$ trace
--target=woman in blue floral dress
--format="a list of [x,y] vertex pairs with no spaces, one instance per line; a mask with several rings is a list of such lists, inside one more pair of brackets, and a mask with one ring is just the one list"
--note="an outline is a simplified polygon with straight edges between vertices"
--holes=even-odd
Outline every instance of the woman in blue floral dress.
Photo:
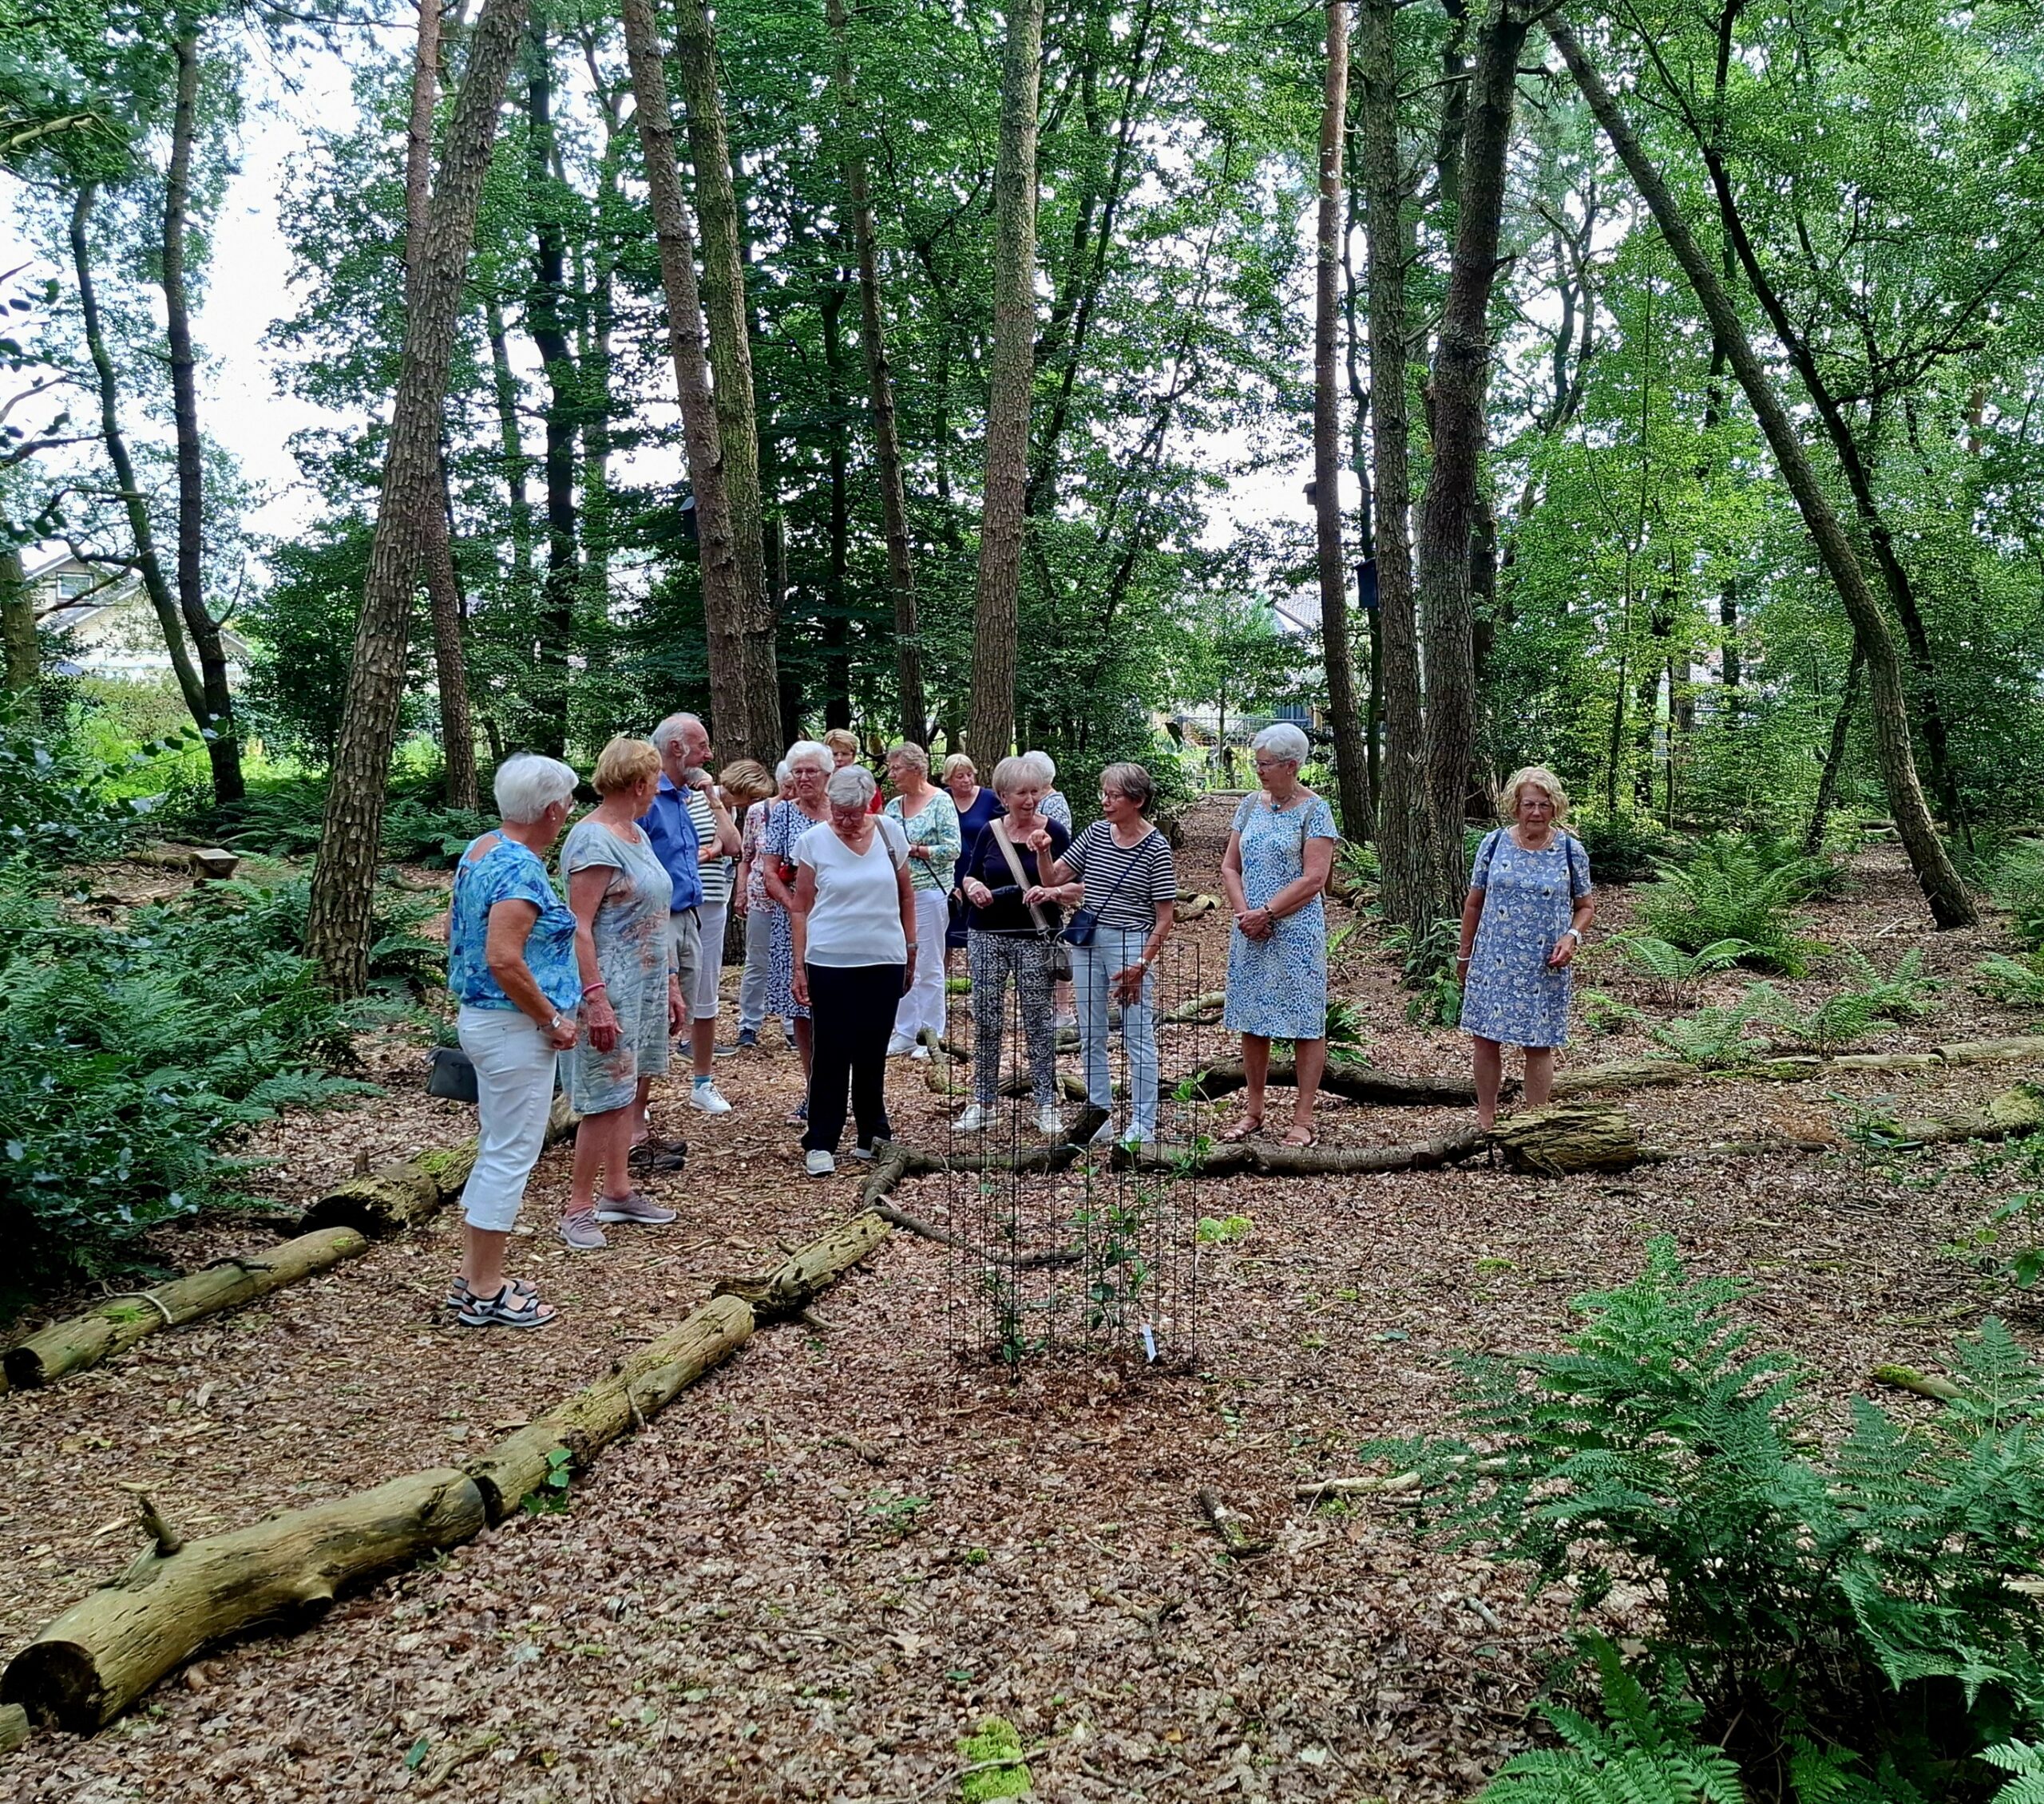
[[1221,874],[1235,923],[1230,938],[1224,1026],[1241,1035],[1246,1082],[1244,1115],[1220,1139],[1244,1141],[1262,1129],[1272,1038],[1294,1042],[1297,1098],[1293,1122],[1282,1144],[1299,1148],[1313,1144],[1313,1112],[1326,1058],[1327,958],[1322,893],[1329,879],[1338,836],[1329,803],[1300,784],[1297,775],[1310,746],[1298,727],[1281,722],[1256,735],[1251,744],[1262,792],[1245,799],[1235,813]]
[[1562,829],[1568,801],[1558,777],[1542,767],[1529,767],[1513,773],[1503,793],[1505,825],[1487,836],[1476,854],[1463,913],[1456,973],[1464,989],[1460,1024],[1471,1035],[1480,1127],[1493,1126],[1501,1082],[1503,1046],[1516,1045],[1525,1050],[1524,1094],[1528,1105],[1544,1104],[1551,1096],[1555,1049],[1565,1043],[1571,984],[1571,967],[1594,913],[1588,857],[1580,841]]

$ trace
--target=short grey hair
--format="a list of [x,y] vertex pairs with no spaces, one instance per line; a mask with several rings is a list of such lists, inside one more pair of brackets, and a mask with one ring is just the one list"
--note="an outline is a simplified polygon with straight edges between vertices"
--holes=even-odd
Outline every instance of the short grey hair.
[[1305,734],[1293,723],[1280,722],[1270,726],[1254,735],[1251,742],[1251,752],[1265,751],[1281,760],[1302,766],[1310,756],[1311,745]]
[[1056,774],[1056,766],[1048,754],[1040,750],[1031,750],[1020,754],[1020,762],[1035,773],[1047,789],[1054,785]]
[[784,758],[775,766],[774,774],[778,783],[786,783],[791,779],[791,768],[787,760]]
[[929,754],[925,748],[912,742],[902,742],[889,747],[885,754],[886,760],[891,761],[899,758],[926,776],[929,767]]
[[666,757],[670,743],[679,738],[686,727],[691,726],[703,731],[706,740],[709,738],[707,728],[699,716],[691,712],[677,711],[664,718],[655,729],[651,737],[652,742],[663,758]]
[[804,739],[795,742],[788,748],[785,761],[791,773],[798,764],[820,764],[826,772],[833,768],[834,762],[830,749],[819,740]]
[[877,791],[877,785],[871,773],[856,763],[836,769],[825,785],[825,797],[830,804],[841,807],[868,807]]
[[550,805],[569,802],[580,780],[573,769],[562,761],[541,754],[517,754],[505,760],[496,770],[493,785],[493,795],[501,817],[507,825],[529,825],[539,820]]
[[989,782],[997,797],[1004,799],[1018,785],[1027,783],[1048,787],[1038,754],[1024,754],[1006,756],[996,764]]
[[1113,791],[1134,802],[1140,810],[1147,810],[1155,798],[1156,786],[1154,778],[1142,764],[1131,762],[1119,762],[1107,765],[1101,772],[1099,781],[1103,789]]

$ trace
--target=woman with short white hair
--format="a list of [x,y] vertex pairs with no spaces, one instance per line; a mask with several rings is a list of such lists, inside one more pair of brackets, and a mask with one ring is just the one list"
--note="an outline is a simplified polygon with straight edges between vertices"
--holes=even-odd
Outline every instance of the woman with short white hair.
[[1040,1131],[1049,1136],[1063,1132],[1056,1089],[1055,1024],[1052,1018],[1051,960],[1060,919],[1060,906],[1045,884],[1048,872],[1071,843],[1069,833],[1040,814],[1041,771],[1024,758],[1009,757],[996,765],[991,786],[1007,812],[981,829],[962,863],[961,888],[968,905],[968,951],[975,1035],[974,1100],[956,1123],[961,1131],[977,1133],[993,1125],[996,1117],[1005,995],[1011,977],[1015,984]]
[[798,870],[792,916],[794,997],[811,1012],[813,1042],[804,1146],[809,1176],[831,1175],[850,1100],[856,1128],[855,1157],[870,1160],[877,1141],[892,1137],[885,1109],[885,1069],[889,1027],[918,960],[917,930],[908,847],[897,824],[870,811],[877,787],[869,773],[854,763],[839,768],[824,785],[827,820],[802,834],[794,846]]
[[478,1114],[477,1153],[463,1191],[462,1260],[446,1302],[465,1326],[538,1327],[554,1319],[554,1308],[539,1301],[534,1286],[505,1278],[503,1256],[544,1141],[553,1099],[558,1053],[575,1045],[583,988],[575,955],[576,918],[550,883],[544,860],[562,831],[579,779],[571,766],[549,757],[521,754],[500,765],[493,785],[501,824],[469,844],[455,868],[449,926],[448,985],[458,1003],[458,1036],[476,1072]]
[[1272,1038],[1293,1041],[1297,1101],[1285,1145],[1303,1148],[1314,1143],[1313,1115],[1326,1057],[1326,937],[1321,896],[1328,881],[1338,836],[1329,804],[1299,782],[1299,769],[1309,754],[1309,742],[1297,726],[1281,722],[1254,735],[1251,746],[1261,791],[1244,799],[1234,816],[1221,874],[1235,922],[1230,937],[1224,1025],[1240,1035],[1246,1080],[1244,1114],[1220,1139],[1245,1141],[1262,1130]]
[[1038,811],[1046,818],[1063,825],[1068,833],[1073,831],[1073,816],[1068,800],[1056,787],[1056,766],[1048,753],[1032,749],[1020,754],[1023,763],[1035,773],[1044,790]]
[[926,1033],[933,1042],[943,1035],[946,1025],[943,946],[948,924],[948,899],[963,847],[959,816],[952,798],[929,781],[929,753],[911,741],[890,747],[885,756],[889,781],[895,792],[881,812],[901,829],[908,849],[909,876],[916,906],[917,939],[923,951],[916,962],[913,983],[898,1007],[887,1054],[927,1058],[929,1054],[918,1037]]
[[[791,1023],[806,1082],[812,1066],[812,1032],[808,1004],[798,999],[794,980],[796,963],[791,917],[798,870],[794,847],[803,834],[829,818],[823,790],[834,767],[831,748],[817,740],[801,740],[790,746],[785,758],[794,792],[790,800],[774,804],[762,839],[765,892],[772,910],[768,1010]],[[787,1118],[792,1122],[807,1122],[806,1098]]]

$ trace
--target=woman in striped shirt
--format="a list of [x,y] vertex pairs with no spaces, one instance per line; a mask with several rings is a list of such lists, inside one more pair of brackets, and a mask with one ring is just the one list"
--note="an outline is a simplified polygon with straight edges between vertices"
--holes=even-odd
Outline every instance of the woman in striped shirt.
[[1046,872],[1045,899],[1079,904],[1097,917],[1091,943],[1071,947],[1083,1063],[1089,1106],[1108,1112],[1094,1140],[1104,1144],[1116,1139],[1107,1041],[1112,1009],[1122,1007],[1131,1115],[1123,1143],[1139,1149],[1157,1140],[1159,1086],[1151,969],[1173,926],[1177,884],[1169,845],[1145,814],[1155,796],[1154,780],[1141,764],[1110,764],[1100,774],[1101,818],[1078,837]]

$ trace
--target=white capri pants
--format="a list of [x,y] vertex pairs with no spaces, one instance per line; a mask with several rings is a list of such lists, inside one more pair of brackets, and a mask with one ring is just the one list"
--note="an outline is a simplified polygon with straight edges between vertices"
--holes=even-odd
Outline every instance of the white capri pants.
[[893,1033],[913,1039],[925,1029],[941,1038],[946,1028],[945,937],[948,924],[948,897],[943,891],[917,890],[913,892],[917,944],[913,982],[897,1007]]
[[521,1011],[462,1006],[457,1019],[459,1043],[475,1067],[478,1095],[478,1152],[463,1192],[464,1219],[473,1228],[502,1234],[513,1229],[533,1170],[542,1150],[555,1090],[557,1053],[540,1027]]
[[693,991],[687,999],[691,1021],[713,1019],[720,1013],[719,987],[728,906],[727,903],[710,904],[706,902],[699,905],[699,939]]

